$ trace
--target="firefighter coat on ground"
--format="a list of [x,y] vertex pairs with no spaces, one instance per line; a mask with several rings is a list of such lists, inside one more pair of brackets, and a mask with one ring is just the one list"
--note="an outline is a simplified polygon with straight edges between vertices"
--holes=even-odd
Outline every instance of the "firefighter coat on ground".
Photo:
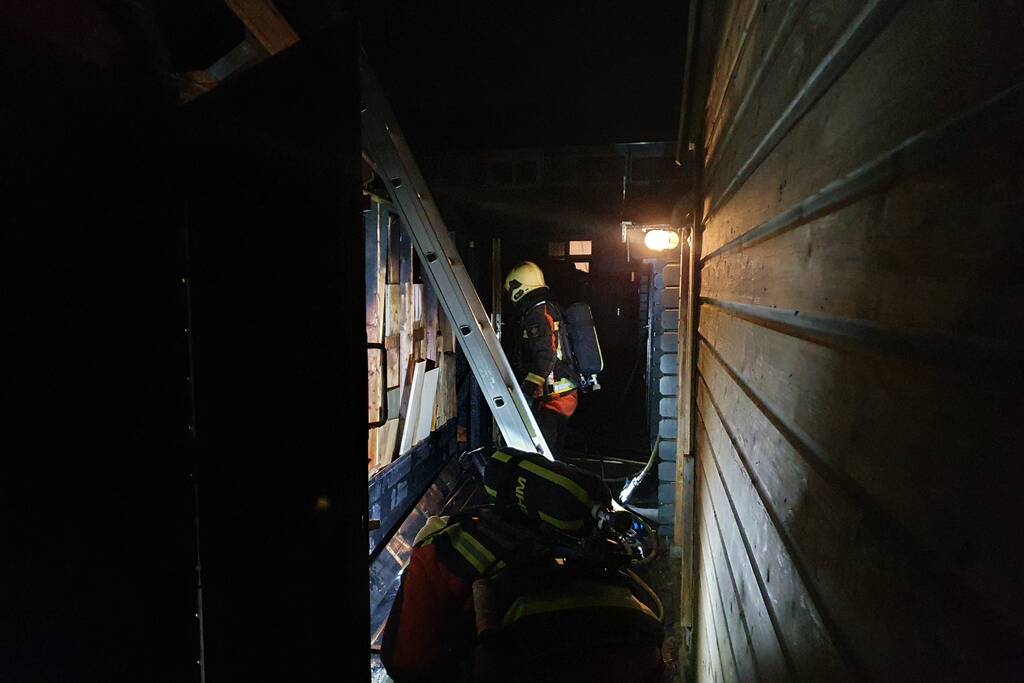
[[484,513],[431,518],[418,535],[385,629],[381,656],[387,672],[398,683],[414,681],[469,681],[477,646],[472,582],[482,576],[507,587],[501,591],[502,625],[499,640],[502,654],[499,680],[510,683],[547,681],[605,683],[657,683],[664,669],[660,654],[661,628],[652,612],[623,584],[571,573],[552,559],[538,571],[538,565],[522,566],[522,549],[501,529],[507,526]]

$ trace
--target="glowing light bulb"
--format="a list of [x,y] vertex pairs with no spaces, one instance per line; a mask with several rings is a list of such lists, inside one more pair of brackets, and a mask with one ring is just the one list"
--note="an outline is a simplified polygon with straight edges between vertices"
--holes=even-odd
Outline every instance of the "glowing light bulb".
[[645,231],[644,238],[644,243],[647,248],[656,251],[663,251],[673,249],[678,246],[680,241],[678,233],[670,230],[656,229]]

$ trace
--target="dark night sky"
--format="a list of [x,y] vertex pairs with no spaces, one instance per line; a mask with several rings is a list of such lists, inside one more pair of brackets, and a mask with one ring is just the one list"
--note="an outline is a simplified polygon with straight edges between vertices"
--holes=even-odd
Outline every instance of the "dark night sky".
[[475,0],[448,0],[444,2],[408,2],[364,3],[362,14],[363,43],[414,149],[425,154],[448,147],[472,148],[638,141],[675,138],[683,72],[687,9],[686,1],[503,3]]

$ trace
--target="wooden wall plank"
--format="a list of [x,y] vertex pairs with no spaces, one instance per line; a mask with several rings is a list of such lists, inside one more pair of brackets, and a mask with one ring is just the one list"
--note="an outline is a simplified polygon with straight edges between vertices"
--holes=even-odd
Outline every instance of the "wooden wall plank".
[[383,418],[383,406],[385,398],[382,391],[382,359],[380,355],[384,352],[379,349],[367,349],[367,381],[368,403],[368,422],[377,422]]
[[416,360],[414,352],[414,345],[413,292],[411,283],[404,283],[398,286],[400,304],[399,309],[398,334],[399,340],[399,357],[400,361],[399,376],[400,384],[404,393],[412,378],[413,368]]
[[453,352],[445,354],[445,363],[447,398],[446,419],[449,420],[457,416],[457,411],[456,354]]
[[[711,601],[711,591],[707,582],[699,580],[699,606],[698,613],[700,617],[701,625],[700,630],[703,641],[702,646],[704,653],[705,665],[709,674],[707,679],[711,681],[724,681],[725,669],[723,665],[714,623],[714,616]],[[703,577],[703,567],[700,575]]]
[[368,476],[372,476],[379,468],[378,439],[378,430],[375,428],[370,428],[368,431],[367,441],[368,439],[367,448]]
[[708,627],[713,638],[714,646],[718,659],[718,669],[721,679],[725,683],[735,683],[738,679],[733,655],[717,594],[713,566],[707,563],[702,563],[703,572],[702,581],[706,589],[705,605]]
[[[751,45],[751,37],[759,32],[755,28],[764,21],[765,9],[759,0],[752,1],[739,1],[730,3],[731,17],[726,19],[725,36],[717,61],[717,70],[713,77],[705,111],[705,121],[704,128],[709,145],[708,154],[712,153],[710,149],[717,137],[716,133],[720,128],[728,112],[725,106],[726,101],[733,92],[741,65],[750,61],[748,49]],[[772,8],[783,3],[771,3]]]
[[439,302],[438,303],[438,326],[439,334],[442,338],[439,350],[447,353],[455,352],[455,339],[450,322]]
[[[387,353],[387,395],[380,398],[381,408],[387,403],[387,410],[377,411],[380,416],[387,412],[388,424],[378,430],[378,466],[388,465],[402,435],[399,427],[399,415],[404,419],[414,398],[411,385],[412,377],[418,361],[429,361],[438,368],[436,397],[423,408],[422,419],[428,421],[432,429],[440,426],[455,416],[454,357],[445,359],[444,346],[452,346],[441,334],[448,322],[439,316],[436,297],[427,284],[415,282],[414,252],[412,242],[387,204],[382,202],[378,227],[381,249],[374,256],[377,264],[373,279],[368,271],[367,290],[377,285],[382,293],[380,330]],[[368,382],[379,381],[379,371],[368,367]]]
[[[706,654],[706,630],[703,623],[705,617],[703,606],[701,581],[694,575],[692,582],[687,580],[689,576],[684,570],[681,574],[682,585],[681,597],[685,597],[689,589],[689,597],[693,604],[691,609],[692,621],[688,624],[692,629],[692,648],[695,673],[698,680],[711,680],[711,667]],[[692,516],[693,531],[692,540],[692,552],[684,554],[683,567],[692,566],[695,575],[700,562],[696,557],[701,556],[703,544],[707,542],[703,537],[703,519],[707,513],[696,499]],[[702,484],[701,468],[695,468],[694,476],[695,480],[695,493],[700,491]]]
[[758,93],[762,82],[776,62],[778,52],[783,48],[793,34],[796,21],[802,17],[809,0],[789,0],[785,2],[762,3],[758,5],[758,15],[750,28],[746,46],[736,66],[732,85],[726,89],[716,120],[711,114],[715,111],[709,107],[704,126],[705,134],[704,162],[708,163],[717,158],[717,147],[728,145],[735,132],[737,121],[742,120]]
[[368,343],[382,343],[384,335],[383,324],[384,318],[387,235],[381,231],[381,212],[376,204],[373,209],[364,212],[365,244],[366,254],[365,263],[366,323],[367,339]]
[[[1021,26],[1023,9],[1012,10],[1004,3],[980,4],[946,0],[908,2],[891,23],[796,126],[721,210],[708,219],[702,254],[708,254],[729,239],[754,226],[917,133],[980,102],[1014,82],[1011,65],[1022,57],[1007,39],[1008,27],[996,25],[1003,20]],[[730,181],[732,163],[724,160],[709,195],[714,196]],[[744,146],[739,133],[727,152],[743,158],[737,149]],[[955,70],[934,55],[958,55]],[[929,47],[923,50],[916,36],[928,35]],[[756,138],[765,129],[753,125],[751,135]],[[771,97],[775,88],[765,88],[765,97]]]
[[411,285],[412,299],[412,317],[414,328],[423,328],[425,324],[425,285],[421,283],[414,283]]
[[241,19],[247,31],[252,34],[267,53],[273,55],[278,53],[297,43],[300,39],[298,35],[276,8],[271,0],[224,0],[230,9]]
[[399,379],[403,394],[403,405],[406,401],[404,396],[412,379],[416,360],[413,339],[415,321],[413,284],[412,279],[414,254],[412,240],[397,218],[393,218],[392,225],[395,229],[391,234],[392,243],[390,248],[397,253],[399,308],[397,325],[399,338]]
[[721,34],[715,42],[718,52],[715,62],[715,70],[713,74],[705,112],[706,130],[712,130],[722,111],[721,107],[724,97],[733,84],[733,77],[738,63],[742,58],[747,42],[749,31],[759,14],[759,0],[732,0],[725,3],[724,18],[721,28]]
[[[844,662],[832,639],[829,629],[817,607],[815,597],[809,590],[773,519],[758,493],[756,486],[721,421],[707,385],[702,382],[698,388],[699,426],[707,440],[704,444],[707,452],[715,453],[714,461],[703,458],[706,479],[712,492],[715,512],[727,520],[723,533],[732,540],[728,545],[733,566],[742,560],[741,552],[745,553],[755,582],[764,596],[765,615],[777,633],[790,665],[800,677],[810,680],[846,680],[851,677],[850,662]],[[797,479],[788,493],[796,502],[802,494]],[[736,401],[735,397],[721,395],[720,400],[726,404]],[[778,464],[782,468],[790,463],[784,461]]]
[[[727,145],[716,146],[715,155],[709,159],[705,186],[709,197],[708,210],[716,210],[722,193],[777,121],[805,88],[809,79],[816,74],[820,63],[835,56],[832,52],[838,42],[868,5],[880,4],[879,0],[862,3],[852,3],[841,0],[813,1],[805,4],[795,18],[771,62],[766,65],[765,81],[772,83],[771,87],[761,87],[751,94],[756,100],[740,118],[729,121],[735,128]],[[735,88],[746,90],[748,83],[737,82]]]
[[[745,597],[745,612],[751,616],[751,638],[762,676],[769,680],[785,680],[808,674],[807,666],[817,667],[816,674],[824,672],[841,680],[847,675],[833,647],[822,644],[828,637],[791,561],[775,542],[771,520],[759,505],[754,491],[736,490],[736,500],[730,501],[725,489],[732,481],[723,482],[719,469],[716,447],[727,450],[728,444],[717,444],[710,438],[705,420],[698,422],[698,442],[704,457],[700,459],[703,480],[710,496],[702,502],[705,516],[717,520],[739,593]],[[816,647],[823,647],[827,655],[819,663],[817,655],[807,662],[794,661],[802,654],[813,652]],[[703,390],[698,400],[707,399]]]
[[742,681],[755,681],[762,680],[757,668],[757,655],[753,648],[752,640],[745,610],[745,605],[753,596],[739,594],[733,569],[721,535],[721,524],[713,507],[706,482],[706,478],[702,478],[701,500],[706,513],[703,518],[704,528],[701,533],[706,540],[702,547],[704,552],[703,562],[714,571],[717,599],[722,606],[725,613],[729,631],[729,637],[734,653],[738,679]]
[[795,679],[832,680],[846,677],[915,680],[1005,679],[1024,667],[1024,562],[1019,545],[1005,542],[1020,531],[1019,482],[1024,479],[1024,460],[1005,455],[1019,449],[1024,403],[1019,391],[1024,325],[1019,264],[1024,261],[1024,233],[1018,229],[1024,191],[1023,85],[1024,6],[1014,1],[773,2],[744,17],[737,4],[710,3],[702,9],[702,39],[688,120],[704,123],[698,147],[707,168],[698,173],[705,228],[694,238],[699,258],[699,345],[686,347],[698,366],[696,457],[699,606],[695,636],[699,680],[762,674],[771,637]]
[[[703,536],[705,542],[701,544],[702,560],[700,564],[704,572],[703,580],[712,614],[712,619],[718,642],[719,651],[724,654],[723,671],[725,680],[740,681],[757,680],[752,670],[753,656],[748,647],[748,643],[743,635],[737,640],[736,622],[732,620],[737,616],[724,596],[720,579],[724,565],[724,558],[714,556],[714,550],[722,547],[717,526],[707,524],[710,514],[705,520]],[[741,665],[745,671],[740,671]]]
[[[385,284],[386,266],[387,232],[382,229],[382,214],[379,204],[375,204],[364,213],[365,278],[364,283],[366,309],[365,313],[367,342],[373,344],[382,343],[385,337],[386,297]],[[380,421],[384,415],[384,405],[386,398],[382,390],[382,349],[367,349],[367,360],[368,422]],[[376,429],[370,429],[368,436],[368,470],[371,475],[380,467],[380,457],[378,449],[379,436]]]
[[440,376],[435,412],[435,429],[440,427],[456,416],[455,397],[456,393],[455,378],[455,354],[438,353],[438,368]]
[[406,453],[415,445],[415,438],[418,420],[421,408],[422,394],[426,365],[424,361],[413,363],[412,373],[403,395],[402,407],[399,428],[399,455]]
[[444,424],[445,420],[447,385],[447,376],[443,353],[437,357],[436,366],[440,376],[439,379],[432,420],[432,429],[436,429]]
[[[872,653],[865,666],[886,668],[898,665],[941,675],[937,668],[948,673],[958,666],[970,668],[971,651],[986,652],[988,635],[966,634],[942,614],[957,613],[968,617],[980,605],[966,604],[955,582],[939,582],[928,568],[935,555],[911,556],[913,545],[899,530],[900,524],[864,501],[843,477],[824,467],[796,449],[793,435],[784,434],[762,411],[760,394],[746,395],[706,345],[700,355],[701,377],[724,410],[737,445],[759,463],[756,471],[763,496],[788,539],[786,555],[797,551],[806,574],[817,578],[814,600],[828,606],[832,623],[839,625],[856,649]],[[928,456],[939,451],[923,451],[917,468],[906,459],[894,459],[883,442],[874,460],[892,471],[871,473],[870,481],[893,486],[891,501],[920,510],[921,520],[942,527],[933,538],[943,547],[960,534],[951,515],[944,511],[978,504],[961,501],[956,487],[944,487],[948,499],[943,505],[928,499],[928,493],[944,489],[933,485],[935,477],[959,472]],[[707,311],[701,313],[702,332],[731,359],[738,351],[756,359],[762,377],[777,377],[789,387],[818,387],[826,369],[836,371],[835,352],[824,349],[820,353],[829,365],[818,366],[810,352],[762,350],[749,336],[735,343],[722,330],[747,325]],[[821,420],[838,441],[894,432],[880,425],[846,430],[834,421],[843,413],[829,397],[839,393],[829,384],[821,387],[821,398],[801,401],[806,408],[818,401]],[[874,384],[875,375],[864,366],[852,365],[848,379],[852,383],[858,375],[863,378],[856,411],[885,412],[893,399],[883,397],[887,387]],[[904,385],[922,388],[922,395],[903,399],[907,409],[925,414],[935,396],[922,381],[884,372],[894,386]],[[807,374],[770,372],[763,365],[766,358],[791,358],[787,371],[803,368]],[[811,442],[810,453],[832,455],[812,441],[797,427],[798,440]],[[862,449],[849,464],[859,469],[868,462]],[[780,345],[806,343],[771,332]],[[883,626],[893,637],[879,644],[875,635]],[[876,401],[864,393],[868,388],[879,388]],[[765,388],[760,380],[752,379],[759,391]],[[982,612],[984,621],[993,622],[991,614]],[[898,587],[899,600],[892,600],[894,587]],[[906,419],[893,414],[897,425]],[[924,632],[930,637],[919,643]],[[906,496],[907,489],[919,494]]]
[[428,437],[434,426],[434,419],[440,375],[440,371],[436,368],[425,371],[418,410],[414,427],[413,440],[414,444]]
[[414,263],[414,247],[412,238],[404,227],[401,227],[401,222],[397,218],[393,221],[398,224],[400,228],[397,233],[398,242],[397,243],[398,257],[399,283],[404,284],[413,284],[414,281],[413,274],[415,268]]
[[396,215],[389,211],[387,221],[388,242],[387,259],[387,273],[386,271],[387,284],[392,285],[397,285],[401,283],[401,268],[402,240],[401,236],[403,231],[399,220]]
[[401,343],[401,331],[402,311],[401,286],[397,284],[388,284],[385,290],[386,313],[385,326],[385,345],[387,352],[387,384],[388,388],[404,386],[403,375],[404,364]]
[[378,439],[377,453],[379,466],[384,467],[390,464],[393,459],[397,445],[399,432],[399,420],[397,417],[387,421],[383,426],[377,429]]
[[[921,366],[898,359],[837,353],[831,349],[776,333],[720,313],[707,312],[708,336],[714,336],[717,351],[744,376],[755,393],[771,397],[772,411],[835,470],[848,477],[923,542],[932,537],[931,550],[954,571],[963,564],[953,547],[964,542],[976,547],[992,544],[982,555],[994,555],[1011,523],[1015,486],[990,482],[1010,482],[1021,473],[1016,462],[1000,456],[1010,446],[1007,416],[1019,411],[1021,400],[1010,385],[953,368]],[[962,500],[959,491],[965,485],[980,486],[988,491],[984,500]],[[752,353],[773,354],[752,374],[743,358]],[[968,472],[960,466],[965,448],[977,453]],[[950,513],[935,514],[936,509],[955,509],[962,520],[955,523]],[[905,500],[908,486],[920,490],[913,500]],[[986,510],[1001,513],[973,519],[972,511],[981,514]],[[827,367],[832,376],[820,375]]]
[[[1024,163],[1014,150],[1024,143],[1024,133],[1009,136],[988,133],[953,163],[918,175],[901,184],[747,248],[723,253],[707,262],[702,271],[702,294],[707,297],[816,314],[872,321],[886,326],[1024,341],[1024,313],[1018,305],[1021,287],[1004,286],[1011,267],[1007,254],[1024,254],[1024,238],[1016,227],[1020,216],[1019,198],[1024,190]],[[992,326],[991,311],[1005,311],[1011,324]]]
[[424,289],[426,285],[419,283],[412,283],[410,287],[410,298],[412,322],[412,347],[411,354],[414,360],[426,360],[426,334],[424,317],[425,301]]
[[402,311],[401,288],[399,284],[387,284],[385,290],[385,312],[384,330],[387,337],[397,336],[400,331],[400,327]]
[[401,382],[401,369],[400,346],[399,335],[395,334],[385,338],[385,347],[387,355],[387,385],[389,389],[396,388],[400,388]]
[[425,358],[432,361],[439,362],[438,341],[438,304],[436,295],[431,286],[427,284],[424,291],[425,299],[424,303],[425,309],[425,314],[424,323],[426,348],[425,353]]

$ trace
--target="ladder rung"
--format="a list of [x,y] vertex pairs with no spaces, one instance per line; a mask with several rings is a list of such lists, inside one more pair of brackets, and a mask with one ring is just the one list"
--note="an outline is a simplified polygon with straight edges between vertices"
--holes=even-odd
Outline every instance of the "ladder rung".
[[462,262],[385,96],[368,64],[364,53],[361,59],[361,79],[363,103],[362,124],[365,151],[384,180],[402,224],[412,237],[425,274],[453,328],[460,331],[458,340],[508,447],[530,452],[537,452],[552,460],[551,452],[526,401],[472,281]]

